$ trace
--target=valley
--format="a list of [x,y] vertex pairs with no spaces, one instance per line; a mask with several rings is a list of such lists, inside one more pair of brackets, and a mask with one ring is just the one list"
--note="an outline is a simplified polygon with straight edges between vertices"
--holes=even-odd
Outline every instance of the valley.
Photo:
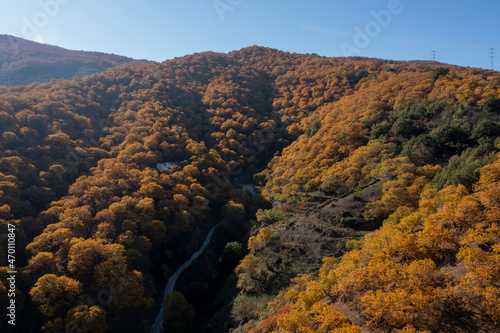
[[[161,332],[221,332],[245,333],[288,332],[499,332],[500,271],[499,225],[500,77],[497,71],[449,65],[431,61],[397,61],[358,57],[332,58],[255,46],[227,53],[203,52],[158,63],[105,55],[74,54],[59,50],[43,60],[11,54],[0,48],[3,81],[0,90],[0,290],[8,290],[7,234],[10,226],[16,226],[17,318],[19,332],[151,332]],[[0,305],[7,308],[8,299],[2,291]],[[44,70],[62,78],[46,78]]]

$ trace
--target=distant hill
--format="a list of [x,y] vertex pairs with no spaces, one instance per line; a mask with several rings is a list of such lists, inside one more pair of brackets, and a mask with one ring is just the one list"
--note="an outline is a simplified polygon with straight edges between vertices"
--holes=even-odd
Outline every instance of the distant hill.
[[128,63],[135,62],[142,62],[130,58],[109,54],[97,52],[74,51],[54,46],[38,43],[7,35],[0,35],[0,85],[6,86],[23,85],[33,82],[48,82],[53,79],[60,79],[58,78],[70,79],[101,72],[109,68]]

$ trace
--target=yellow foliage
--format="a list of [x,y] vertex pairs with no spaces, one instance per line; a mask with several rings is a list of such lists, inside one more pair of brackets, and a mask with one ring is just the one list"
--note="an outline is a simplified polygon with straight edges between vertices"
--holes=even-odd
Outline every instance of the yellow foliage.
[[[378,327],[391,327],[400,332],[430,332],[439,328],[439,323],[453,309],[474,309],[492,320],[500,320],[500,230],[500,221],[497,217],[500,203],[499,181],[489,167],[484,167],[486,174],[475,188],[475,193],[470,194],[464,186],[450,186],[440,191],[426,189],[422,191],[418,207],[395,204],[396,209],[381,228],[358,241],[351,242],[350,251],[345,254],[340,261],[332,257],[325,258],[317,279],[311,275],[300,276],[288,290],[285,297],[293,304],[292,310],[278,319],[279,329],[274,332],[322,332],[319,312],[328,305],[322,302],[326,294],[333,299],[340,299],[363,311],[371,325]],[[388,189],[398,190],[400,195],[413,196],[424,188],[428,181],[419,176],[413,178],[406,172],[398,172],[396,179],[386,187],[386,200],[391,195],[395,200],[397,196]],[[448,276],[446,264],[449,259],[465,265],[466,272]],[[426,167],[418,169],[416,173],[433,175],[433,168]],[[386,164],[386,170],[396,171],[394,161]],[[410,184],[404,189],[401,184]],[[412,185],[419,189],[411,189]]]
[[321,302],[317,302],[307,311],[295,308],[277,318],[277,329],[271,333],[293,333],[297,332],[312,333],[342,333],[360,333],[361,331],[358,326],[352,324],[341,314],[339,310],[332,305]]
[[251,251],[255,251],[264,248],[269,242],[272,238],[274,234],[274,230],[272,228],[268,227],[263,227],[265,228],[260,229],[259,233],[255,236],[251,236],[248,241],[248,249]]

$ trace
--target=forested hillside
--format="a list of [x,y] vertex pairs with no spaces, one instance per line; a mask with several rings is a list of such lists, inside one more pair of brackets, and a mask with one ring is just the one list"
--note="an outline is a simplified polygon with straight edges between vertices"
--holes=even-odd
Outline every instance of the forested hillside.
[[[225,54],[206,52],[159,63],[131,64],[81,78],[0,89],[0,218],[2,235],[8,235],[8,226],[16,226],[17,327],[21,332],[148,332],[162,303],[164,282],[200,247],[209,229],[219,223],[211,246],[180,279],[179,292],[171,295],[166,323],[167,332],[384,332],[393,329],[405,332],[497,332],[500,299],[499,194],[500,75],[496,72],[427,62],[401,62],[362,58],[333,58],[288,53],[266,48],[252,47]],[[0,252],[0,306],[7,306],[8,275],[7,236],[3,237]]]
[[11,86],[35,82],[48,82],[53,79],[70,79],[100,72],[119,65],[134,62],[140,62],[129,58],[115,55],[96,52],[73,51],[53,46],[30,41],[7,35],[0,35],[0,86]]

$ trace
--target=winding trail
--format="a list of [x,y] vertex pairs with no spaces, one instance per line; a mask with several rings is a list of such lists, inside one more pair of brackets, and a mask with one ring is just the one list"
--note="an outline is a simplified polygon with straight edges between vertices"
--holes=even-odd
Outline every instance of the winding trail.
[[[169,279],[165,287],[164,295],[164,299],[173,292],[176,282],[181,273],[196,259],[202,254],[208,245],[212,237],[214,232],[218,225],[211,228],[204,242],[199,250],[191,256],[191,258],[178,268],[178,269]],[[165,315],[165,309],[162,302],[161,306],[160,311],[152,328],[150,333],[161,333],[163,328],[164,321]]]

